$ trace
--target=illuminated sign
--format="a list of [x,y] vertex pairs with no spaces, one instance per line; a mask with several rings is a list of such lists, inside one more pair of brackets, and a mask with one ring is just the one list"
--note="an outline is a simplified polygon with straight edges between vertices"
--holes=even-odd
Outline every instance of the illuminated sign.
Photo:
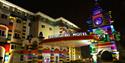
[[79,33],[71,33],[73,34],[69,33],[63,34],[52,35],[47,38],[54,38],[63,37],[76,36],[86,36],[88,34],[86,32],[83,32]]

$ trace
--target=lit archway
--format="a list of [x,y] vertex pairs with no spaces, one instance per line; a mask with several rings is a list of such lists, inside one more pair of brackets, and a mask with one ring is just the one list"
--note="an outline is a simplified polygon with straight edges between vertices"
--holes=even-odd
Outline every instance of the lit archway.
[[0,46],[0,62],[3,62],[4,61],[5,49],[3,46]]

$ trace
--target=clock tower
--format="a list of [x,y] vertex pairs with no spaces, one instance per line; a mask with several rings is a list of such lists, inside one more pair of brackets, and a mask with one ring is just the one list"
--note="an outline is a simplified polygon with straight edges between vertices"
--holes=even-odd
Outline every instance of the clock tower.
[[110,23],[109,19],[110,15],[109,17],[108,12],[104,12],[104,10],[102,10],[102,9],[97,2],[97,0],[95,0],[96,3],[94,8],[92,10],[92,15],[93,27],[100,27],[105,25],[109,25]]

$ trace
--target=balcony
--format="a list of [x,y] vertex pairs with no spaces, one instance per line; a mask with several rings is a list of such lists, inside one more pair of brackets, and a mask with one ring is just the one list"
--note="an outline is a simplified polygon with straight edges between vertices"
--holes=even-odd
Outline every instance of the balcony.
[[6,40],[7,42],[6,37],[0,36],[0,42],[6,42]]

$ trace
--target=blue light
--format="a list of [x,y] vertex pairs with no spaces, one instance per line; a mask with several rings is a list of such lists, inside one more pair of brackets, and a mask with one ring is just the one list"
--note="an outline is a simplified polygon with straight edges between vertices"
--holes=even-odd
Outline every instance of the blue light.
[[111,26],[112,32],[116,31],[115,30],[112,24]]
[[101,25],[102,23],[102,17],[99,17],[95,19],[94,22],[96,25]]
[[9,55],[5,55],[5,61],[6,63],[9,59]]

